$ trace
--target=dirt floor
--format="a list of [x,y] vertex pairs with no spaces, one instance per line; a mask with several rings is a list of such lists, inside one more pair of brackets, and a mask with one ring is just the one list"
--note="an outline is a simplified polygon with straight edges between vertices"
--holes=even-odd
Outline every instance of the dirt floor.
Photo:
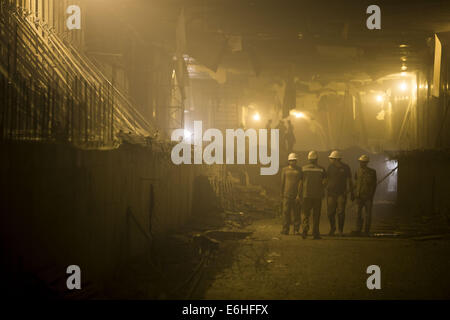
[[[270,197],[255,189],[246,194],[242,189],[236,202],[245,211],[218,213],[195,220],[177,233],[160,240],[154,253],[159,258],[150,265],[131,265],[119,276],[115,293],[108,294],[109,298],[158,299],[403,299],[450,299],[450,233],[447,223],[423,217],[413,218],[398,215],[392,203],[376,203],[374,207],[372,234],[369,238],[352,236],[355,220],[354,206],[348,204],[344,237],[328,237],[329,225],[324,204],[322,210],[320,229],[323,239],[317,240],[291,235],[280,235],[281,218],[277,216],[279,199]],[[366,271],[369,265],[378,265],[381,270],[381,290],[369,290],[365,284],[369,275]]]
[[[448,273],[450,266],[450,239],[415,240],[402,238],[367,238],[345,237],[340,238],[323,236],[322,240],[303,239],[295,235],[279,236],[280,222],[276,219],[260,219],[252,225],[254,232],[249,238],[238,241],[229,241],[224,243],[216,259],[206,272],[205,279],[193,297],[197,299],[446,299],[450,298],[450,277]],[[367,277],[366,268],[371,265],[378,265],[381,269],[381,290],[368,290],[366,284]],[[323,235],[328,230],[327,218],[323,215],[321,229]]]

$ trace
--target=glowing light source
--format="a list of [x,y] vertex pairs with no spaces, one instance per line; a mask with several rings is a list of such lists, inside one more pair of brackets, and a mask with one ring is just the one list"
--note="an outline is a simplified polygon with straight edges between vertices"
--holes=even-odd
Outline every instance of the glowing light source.
[[406,65],[402,65],[401,69],[402,71],[406,71],[407,70],[407,66]]
[[306,118],[305,114],[302,112],[294,112],[294,116],[297,118]]
[[407,84],[405,82],[401,82],[403,83],[400,83],[399,88],[400,90],[405,91],[407,88]]
[[261,118],[259,113],[257,111],[253,116],[253,120],[258,121],[260,121]]
[[379,102],[383,102],[384,98],[382,95],[377,95],[376,97],[376,101]]
[[290,115],[296,118],[302,118],[311,120],[313,119],[309,119],[307,115],[303,112],[302,112],[295,110],[291,110],[290,113]]

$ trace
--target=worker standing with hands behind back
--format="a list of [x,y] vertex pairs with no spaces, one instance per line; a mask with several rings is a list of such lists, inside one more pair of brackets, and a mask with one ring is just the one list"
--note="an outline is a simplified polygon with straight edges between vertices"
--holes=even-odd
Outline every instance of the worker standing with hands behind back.
[[350,167],[341,161],[342,157],[339,151],[334,151],[329,155],[330,163],[327,173],[328,179],[328,183],[327,190],[328,194],[327,203],[327,211],[330,224],[330,229],[329,236],[334,236],[336,229],[336,214],[338,219],[338,227],[339,235],[342,236],[344,227],[346,202],[348,193],[351,192],[351,200],[354,201],[353,185]]

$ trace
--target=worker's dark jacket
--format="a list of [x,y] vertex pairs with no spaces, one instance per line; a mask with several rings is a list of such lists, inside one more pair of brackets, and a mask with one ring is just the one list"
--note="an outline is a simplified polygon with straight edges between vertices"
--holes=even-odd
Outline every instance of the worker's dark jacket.
[[341,167],[334,164],[329,165],[327,174],[328,182],[327,190],[329,196],[337,196],[346,194],[347,190],[347,179],[351,179],[351,171],[349,166],[345,163],[341,163]]
[[323,197],[324,193],[324,179],[326,179],[326,172],[324,168],[316,164],[311,163],[302,167],[301,173],[302,187],[302,198],[312,198],[319,199]]
[[376,189],[377,183],[377,177],[376,170],[367,167],[363,168],[360,167],[355,173],[355,197],[359,199],[372,199],[374,195]]

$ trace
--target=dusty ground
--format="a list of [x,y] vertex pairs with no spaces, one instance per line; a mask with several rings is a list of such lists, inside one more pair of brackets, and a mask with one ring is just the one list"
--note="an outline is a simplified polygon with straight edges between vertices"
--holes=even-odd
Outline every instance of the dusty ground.
[[[323,206],[320,229],[323,239],[314,241],[310,235],[306,240],[294,235],[280,235],[281,219],[277,216],[279,199],[266,194],[258,188],[245,188],[236,193],[235,203],[239,211],[245,212],[245,226],[228,221],[223,213],[211,214],[193,221],[182,230],[159,240],[154,256],[158,257],[151,266],[144,264],[129,265],[116,280],[117,288],[109,288],[108,298],[157,299],[398,299],[450,299],[450,231],[448,221],[432,218],[403,216],[399,215],[393,204],[379,203],[374,206],[372,237],[357,237],[351,236],[355,223],[355,212],[352,206],[348,205],[343,237],[328,237],[329,226],[325,206]],[[195,234],[208,233],[208,230],[230,231],[239,233],[248,232],[240,239],[221,239],[210,260],[202,260],[206,253],[198,251],[199,245],[192,239]],[[369,290],[365,284],[369,275],[365,271],[369,265],[378,265],[381,269],[381,290]]]
[[[243,240],[222,242],[217,257],[207,268],[201,282],[192,297],[196,299],[450,299],[450,240],[447,236],[439,239],[418,240],[410,238],[354,237],[349,236],[341,238],[324,236],[329,230],[327,218],[322,214],[321,225],[322,240],[303,239],[297,236],[280,236],[280,220],[268,217],[256,220],[247,229],[254,231],[251,236]],[[366,268],[375,264],[381,267],[381,290],[368,290],[366,286],[367,277]],[[385,219],[382,213],[387,211],[379,206],[374,218],[374,230],[380,227]],[[350,234],[355,223],[349,214],[344,232]]]

